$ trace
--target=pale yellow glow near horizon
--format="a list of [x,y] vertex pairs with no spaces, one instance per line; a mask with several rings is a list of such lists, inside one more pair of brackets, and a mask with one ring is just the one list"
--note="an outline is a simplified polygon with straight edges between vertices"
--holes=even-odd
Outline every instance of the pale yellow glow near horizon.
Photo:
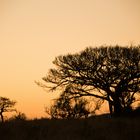
[[52,98],[56,98],[54,93],[47,93],[35,84],[33,80],[41,80],[42,77],[46,75],[49,69],[53,66],[52,62],[56,56],[63,54],[79,52],[88,46],[113,45],[119,44],[120,45],[128,45],[132,44],[136,45],[140,43],[140,4],[139,0],[0,0],[0,96],[5,96],[18,102],[16,107],[21,111],[27,114],[28,117],[40,117],[45,115],[44,111],[44,107],[50,104]]

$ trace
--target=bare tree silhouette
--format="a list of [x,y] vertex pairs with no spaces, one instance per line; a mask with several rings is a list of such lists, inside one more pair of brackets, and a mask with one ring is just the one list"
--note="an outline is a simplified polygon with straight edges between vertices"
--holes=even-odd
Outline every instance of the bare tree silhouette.
[[16,111],[16,109],[12,108],[15,106],[16,102],[17,101],[13,101],[8,98],[4,97],[0,97],[0,113],[1,121],[4,122],[4,118],[3,113],[8,112]]
[[94,108],[91,109],[91,108],[87,99],[83,98],[70,98],[68,94],[63,93],[58,99],[54,100],[54,102],[50,109],[46,107],[46,113],[53,119],[73,119],[86,118],[90,115],[95,115],[95,111],[99,109],[99,107],[101,104],[101,102],[97,102],[95,106],[94,104]]
[[19,111],[17,111],[16,115],[15,115],[11,118],[14,120],[22,121],[27,120],[27,118],[26,114]]
[[122,114],[124,112],[129,108],[131,108],[132,103],[135,102],[135,95],[140,92],[140,46],[123,47],[117,46],[103,46],[99,47],[93,48],[90,47],[79,53],[74,54],[70,54],[62,56],[62,55],[55,58],[53,62],[57,67],[50,70],[47,76],[42,79],[48,84],[43,84],[37,81],[37,84],[52,91],[55,90],[62,90],[66,93],[69,93],[75,97],[90,96],[104,100],[108,101],[109,105],[110,114],[113,114],[117,116]]

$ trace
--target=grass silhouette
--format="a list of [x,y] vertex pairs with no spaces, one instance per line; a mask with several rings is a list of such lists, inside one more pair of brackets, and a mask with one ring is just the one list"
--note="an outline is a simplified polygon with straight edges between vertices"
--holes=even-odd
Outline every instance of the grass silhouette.
[[126,117],[111,118],[106,115],[100,115],[102,116],[92,117],[87,119],[83,119],[59,120],[53,120],[43,119],[28,120],[24,121],[22,120],[18,120],[8,121],[2,124],[0,124],[0,140],[94,140],[92,139],[99,140],[136,140],[140,139],[140,117],[136,116]]

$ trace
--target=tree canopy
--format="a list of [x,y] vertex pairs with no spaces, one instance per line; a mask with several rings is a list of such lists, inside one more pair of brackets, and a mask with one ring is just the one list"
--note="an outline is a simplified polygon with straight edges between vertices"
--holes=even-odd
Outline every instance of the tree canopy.
[[99,47],[89,47],[79,53],[73,54],[61,55],[55,58],[53,64],[57,67],[50,69],[48,75],[42,79],[47,83],[45,85],[38,83],[41,87],[48,88],[51,90],[61,90],[66,93],[68,93],[75,98],[85,96],[92,96],[99,99],[108,101],[109,105],[110,113],[118,115],[126,111],[131,105],[135,100],[135,95],[140,92],[140,46],[123,47],[117,46],[103,46]]
[[16,102],[17,101],[13,101],[8,98],[4,97],[0,97],[0,113],[1,121],[4,122],[4,120],[3,113],[8,112],[16,111],[13,107],[15,106]]

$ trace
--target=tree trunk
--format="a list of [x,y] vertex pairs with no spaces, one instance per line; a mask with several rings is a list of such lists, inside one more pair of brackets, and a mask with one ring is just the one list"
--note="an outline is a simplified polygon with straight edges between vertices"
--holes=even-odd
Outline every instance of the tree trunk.
[[2,113],[0,113],[2,124],[4,122],[4,118]]
[[108,101],[109,106],[110,116],[114,115],[113,114],[113,107],[112,103],[111,103]]
[[122,113],[122,107],[121,102],[119,98],[119,95],[118,97],[116,93],[114,100],[113,98],[114,102],[113,100],[114,104],[114,116],[120,116]]

